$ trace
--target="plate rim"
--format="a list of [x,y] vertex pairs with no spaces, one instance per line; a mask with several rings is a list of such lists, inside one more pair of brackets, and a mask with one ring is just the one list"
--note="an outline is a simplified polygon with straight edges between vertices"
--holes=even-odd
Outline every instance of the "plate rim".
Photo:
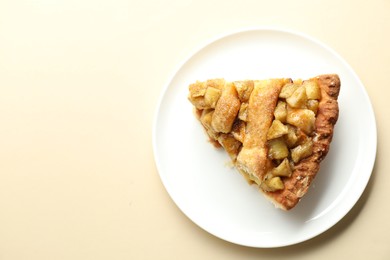
[[[192,49],[186,57],[180,62],[176,66],[166,82],[159,95],[158,101],[154,113],[152,127],[152,140],[153,154],[158,174],[163,185],[169,196],[182,213],[196,225],[208,233],[225,241],[242,246],[257,248],[273,248],[284,247],[298,244],[311,239],[327,231],[347,215],[356,204],[366,189],[372,174],[376,160],[377,150],[377,125],[374,110],[371,101],[364,85],[356,73],[348,63],[334,50],[319,40],[300,31],[270,26],[263,26],[259,27],[251,27],[238,29],[223,33],[209,39]],[[283,243],[268,245],[241,243],[227,239],[203,227],[184,211],[172,194],[170,189],[170,185],[164,176],[161,172],[161,163],[157,151],[157,127],[159,116],[159,112],[165,97],[172,82],[178,73],[192,58],[210,45],[225,38],[245,33],[258,33],[270,32],[293,35],[315,44],[319,46],[337,58],[348,71],[357,83],[358,82],[368,106],[368,110],[369,117],[373,120],[371,136],[373,141],[370,145],[370,157],[365,164],[366,168],[369,173],[365,174],[366,178],[360,181],[358,193],[353,198],[348,207],[345,207],[342,213],[337,214],[336,219],[316,233],[303,237],[303,238]]]

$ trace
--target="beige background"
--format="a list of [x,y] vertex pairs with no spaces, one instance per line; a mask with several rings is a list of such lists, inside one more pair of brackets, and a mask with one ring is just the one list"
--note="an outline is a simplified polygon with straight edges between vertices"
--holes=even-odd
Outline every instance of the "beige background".
[[[390,0],[264,1],[191,1],[57,0],[0,1],[0,6],[0,259],[259,259],[368,259],[390,259],[390,202],[390,170],[388,161],[390,142],[389,104],[390,46]],[[257,249],[242,247],[217,239],[199,228],[183,215],[170,198],[160,180],[153,158],[151,134],[152,122],[158,99],[166,83],[180,62],[196,48],[215,36],[242,28],[255,26],[274,26],[301,31],[322,41],[337,51],[353,68],[362,80],[371,99],[376,114],[378,131],[378,154],[372,178],[361,199],[347,216],[327,232],[309,241],[293,246],[277,249]]]

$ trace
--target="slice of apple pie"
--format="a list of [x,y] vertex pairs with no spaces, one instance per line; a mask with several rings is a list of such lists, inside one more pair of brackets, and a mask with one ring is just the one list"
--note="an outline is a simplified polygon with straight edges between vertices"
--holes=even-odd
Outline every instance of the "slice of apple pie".
[[240,173],[251,183],[258,185],[259,189],[278,207],[287,210],[293,208],[306,193],[312,181],[319,170],[320,164],[327,154],[339,112],[337,99],[340,91],[340,80],[337,74],[319,76],[306,80],[292,80],[287,78],[263,80],[250,80],[229,82],[223,79],[215,79],[194,83],[189,86],[189,100],[194,105],[197,117],[203,126],[213,144],[217,147],[222,146],[230,156],[233,163]]

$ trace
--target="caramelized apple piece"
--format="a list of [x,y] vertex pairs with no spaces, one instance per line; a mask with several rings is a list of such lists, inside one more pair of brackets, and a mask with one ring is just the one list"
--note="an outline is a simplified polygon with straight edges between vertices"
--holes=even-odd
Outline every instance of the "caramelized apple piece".
[[311,80],[309,81],[304,81],[303,84],[304,88],[305,86],[307,98],[312,100],[316,99],[317,100],[321,99],[321,92],[320,88],[317,83],[316,81]]
[[304,143],[309,139],[311,138],[305,133],[305,132],[298,128],[296,130],[296,135],[298,139],[295,146],[300,145]]
[[285,98],[285,99],[291,96],[297,88],[299,88],[300,85],[295,83],[288,83],[284,85],[279,95],[280,98]]
[[272,173],[273,176],[277,176],[290,177],[292,173],[292,169],[291,169],[289,160],[286,157],[278,166],[273,169],[271,173]]
[[316,114],[317,114],[319,105],[319,101],[314,99],[309,99],[311,100],[307,100],[307,105],[306,103],[307,108],[314,112]]
[[213,87],[208,87],[206,91],[204,96],[205,102],[205,104],[209,106],[209,108],[215,108],[216,105],[221,95],[221,90],[218,89]]
[[279,120],[280,122],[284,123],[286,122],[287,112],[286,102],[282,101],[279,100],[276,107],[274,111],[274,115],[275,119]]
[[233,83],[236,88],[238,95],[239,98],[241,102],[246,102],[248,101],[252,91],[254,87],[254,85],[253,81],[235,81],[237,82],[233,82]]
[[294,108],[302,108],[305,106],[307,99],[306,90],[304,86],[300,86],[295,90],[291,96],[286,99],[288,105],[289,105]]
[[288,129],[288,131],[286,135],[285,134],[284,139],[288,147],[291,148],[295,146],[296,146],[297,140],[298,142],[298,137],[296,133],[296,129],[292,126],[291,125],[287,125]]
[[270,192],[274,192],[275,191],[284,189],[284,185],[283,182],[280,177],[276,176],[278,177],[272,177],[263,181],[261,185],[261,188],[266,191]]
[[315,125],[315,113],[312,111],[308,109],[299,109],[289,108],[288,106],[287,113],[287,123],[288,123],[299,128],[307,134],[311,134],[314,129]]
[[268,141],[268,149],[269,147],[268,154],[269,158],[274,159],[283,159],[287,157],[288,157],[289,153],[288,147],[287,146],[283,139],[284,138],[277,138]]
[[313,153],[313,143],[311,139],[308,139],[304,144],[300,145],[299,145],[291,150],[291,157],[294,163],[297,163],[303,159],[309,156]]
[[221,95],[221,91],[225,83],[225,79],[213,79],[206,82],[201,82],[197,81],[189,86],[189,94],[188,98],[193,105],[198,109],[204,109],[215,108],[218,100]]
[[267,140],[275,139],[284,135],[287,134],[288,130],[287,126],[278,120],[275,119],[272,123],[268,131],[267,136]]

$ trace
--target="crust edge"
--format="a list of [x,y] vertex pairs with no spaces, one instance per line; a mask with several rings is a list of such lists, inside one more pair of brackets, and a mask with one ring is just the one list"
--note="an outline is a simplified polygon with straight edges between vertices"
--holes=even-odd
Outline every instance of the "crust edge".
[[320,86],[321,90],[322,98],[319,104],[319,108],[315,124],[316,125],[315,136],[313,139],[314,145],[313,154],[296,165],[295,169],[292,175],[285,183],[285,189],[277,192],[266,192],[261,190],[264,194],[275,206],[284,210],[289,210],[293,208],[307,192],[311,184],[320,168],[319,166],[320,162],[324,159],[328,152],[333,137],[334,127],[338,119],[339,113],[338,101],[337,101],[341,85],[339,76],[336,74],[324,74],[314,78]]

